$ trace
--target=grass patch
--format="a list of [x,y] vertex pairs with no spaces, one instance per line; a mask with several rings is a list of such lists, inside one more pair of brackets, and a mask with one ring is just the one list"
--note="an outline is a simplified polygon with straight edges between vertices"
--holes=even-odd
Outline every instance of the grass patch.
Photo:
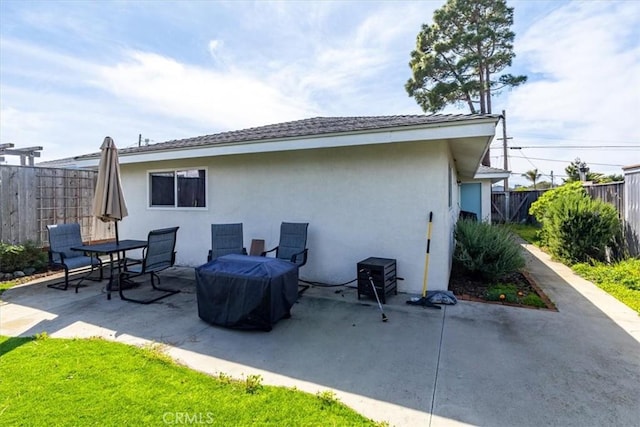
[[572,267],[575,272],[584,278],[592,282],[611,295],[640,314],[640,259],[630,259],[611,265],[599,263],[594,265],[584,263],[576,264]]
[[496,284],[490,286],[487,291],[486,299],[492,301],[502,301],[512,303],[517,303],[517,288],[515,285],[507,284]]
[[524,305],[531,306],[539,308],[546,308],[547,306],[543,300],[538,295],[533,293],[530,293],[521,298],[521,303]]
[[522,291],[514,284],[505,284],[499,283],[488,287],[486,294],[486,299],[490,301],[496,301],[505,302],[513,304],[518,304],[540,308],[546,308],[547,306],[543,300],[535,293]]
[[18,279],[14,280],[0,282],[0,296],[5,291],[21,283]]
[[98,339],[52,339],[43,334],[37,337],[17,338],[0,337],[0,425],[153,425],[188,423],[242,426],[265,425],[377,425],[372,421],[365,418],[328,395],[317,396],[281,387],[262,386],[260,376],[249,376],[243,380],[237,380],[221,374],[217,379],[176,364],[156,346],[140,348]]
[[540,230],[540,227],[530,224],[519,224],[511,223],[506,226],[513,232],[529,243],[539,246],[540,242],[539,234]]

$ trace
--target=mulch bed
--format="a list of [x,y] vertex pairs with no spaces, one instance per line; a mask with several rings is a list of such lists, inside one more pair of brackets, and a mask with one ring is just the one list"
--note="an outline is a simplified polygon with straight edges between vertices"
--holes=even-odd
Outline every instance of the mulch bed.
[[[496,301],[491,301],[486,299],[487,291],[491,284],[485,281],[465,275],[454,268],[452,271],[448,289],[453,292],[457,299],[462,300],[504,305],[536,309],[538,308],[521,304]],[[519,291],[526,295],[530,293],[536,293],[546,305],[549,310],[558,311],[553,303],[543,292],[532,277],[527,272],[523,271],[512,274],[500,281],[503,283],[507,283],[515,285]]]

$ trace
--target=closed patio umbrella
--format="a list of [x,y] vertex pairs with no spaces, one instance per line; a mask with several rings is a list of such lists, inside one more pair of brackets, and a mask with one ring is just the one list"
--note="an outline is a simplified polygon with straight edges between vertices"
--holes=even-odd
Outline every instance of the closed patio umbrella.
[[93,209],[94,216],[105,222],[113,221],[115,225],[115,229],[116,243],[119,243],[118,228],[118,221],[127,216],[128,214],[121,184],[120,173],[120,169],[117,150],[113,139],[107,136],[104,141],[101,147],[101,155],[99,166]]

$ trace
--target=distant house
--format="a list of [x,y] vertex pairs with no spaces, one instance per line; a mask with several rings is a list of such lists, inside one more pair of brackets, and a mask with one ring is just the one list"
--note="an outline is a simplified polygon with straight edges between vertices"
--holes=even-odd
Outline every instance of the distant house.
[[[397,259],[400,291],[418,293],[422,289],[428,215],[434,212],[429,273],[429,289],[447,289],[454,246],[453,231],[461,206],[461,193],[479,191],[480,205],[475,194],[473,199],[480,218],[486,219],[490,212],[490,184],[500,171],[478,167],[494,135],[499,115],[411,115],[399,116],[314,118],[119,150],[123,184],[129,215],[120,224],[120,238],[144,238],[150,229],[178,225],[177,264],[194,266],[204,264],[210,244],[210,223],[243,222],[245,243],[248,247],[252,239],[265,239],[267,248],[277,246],[281,221],[309,222],[309,262],[300,271],[301,278],[328,283],[341,283],[356,278],[356,263],[371,256]],[[55,162],[59,165],[94,168],[98,164],[99,152]]]

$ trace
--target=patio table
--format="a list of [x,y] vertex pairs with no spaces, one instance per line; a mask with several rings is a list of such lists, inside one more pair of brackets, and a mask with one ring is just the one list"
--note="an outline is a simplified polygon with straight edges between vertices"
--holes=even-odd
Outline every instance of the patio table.
[[270,331],[274,323],[283,318],[289,317],[291,308],[298,298],[298,268],[296,264],[276,258],[229,254],[196,268],[196,283],[198,314],[200,318],[211,324],[240,329],[259,329]]
[[[92,255],[109,255],[110,261],[110,271],[109,282],[106,287],[108,301],[111,299],[111,293],[114,280],[114,254],[117,258],[115,264],[119,272],[120,271],[121,265],[121,259],[126,259],[126,251],[145,248],[147,245],[147,240],[123,240],[119,242],[110,242],[78,246],[71,249],[88,253]],[[120,257],[120,253],[122,253],[122,258]]]

